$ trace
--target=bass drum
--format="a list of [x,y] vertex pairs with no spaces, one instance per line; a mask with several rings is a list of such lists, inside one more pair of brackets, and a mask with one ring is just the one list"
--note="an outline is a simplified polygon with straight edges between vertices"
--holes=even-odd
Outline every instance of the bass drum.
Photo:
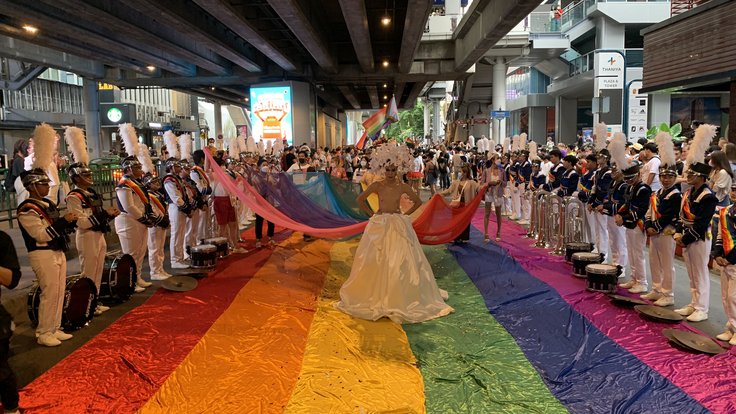
[[105,302],[112,302],[119,303],[127,301],[134,292],[137,279],[137,271],[134,259],[129,254],[122,254],[118,255],[110,255],[106,256],[100,289],[99,299]]
[[[94,312],[97,306],[97,291],[93,281],[80,275],[76,275],[67,277],[62,313],[62,319],[61,323],[63,328],[70,331],[77,330],[83,327],[93,318]],[[38,325],[41,288],[36,280],[32,286],[29,292],[27,305],[29,318],[33,326]]]

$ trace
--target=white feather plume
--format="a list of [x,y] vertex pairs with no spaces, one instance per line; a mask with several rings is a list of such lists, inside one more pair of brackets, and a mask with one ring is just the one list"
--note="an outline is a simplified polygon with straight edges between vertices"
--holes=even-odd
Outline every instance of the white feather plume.
[[238,137],[232,137],[229,142],[228,149],[228,154],[231,159],[235,159],[235,160],[239,159],[240,150],[239,148],[238,141]]
[[32,167],[47,170],[53,161],[53,156],[56,137],[56,133],[54,129],[46,123],[43,123],[35,127],[33,134],[33,139],[34,149]]
[[247,141],[247,137],[243,134],[241,134],[236,137],[236,144],[238,151],[238,153],[248,152]]
[[534,160],[539,159],[538,152],[538,144],[534,141],[530,141],[528,147],[529,145],[529,160]]
[[181,134],[178,138],[180,153],[180,160],[191,160],[192,144],[192,140],[190,134]]
[[489,139],[488,141],[488,145],[487,150],[493,153],[495,153],[495,148],[497,144],[494,139]]
[[266,154],[271,155],[273,154],[273,141],[275,140],[268,140],[266,146]]
[[520,136],[518,135],[513,135],[512,140],[512,144],[511,151],[514,152],[518,151],[520,148]]
[[87,150],[86,138],[82,129],[74,126],[66,126],[64,136],[68,147],[72,154],[75,162],[89,164],[89,154]]
[[170,157],[177,159],[179,159],[179,153],[177,139],[176,135],[170,130],[164,133],[163,139],[167,149]]
[[119,130],[122,140],[124,144],[125,150],[128,156],[136,156],[138,153],[138,140],[137,133],[135,129],[131,123],[119,124]]
[[153,163],[151,158],[149,148],[144,144],[139,144],[137,157],[142,166],[143,172],[148,173],[155,174],[156,171]]
[[255,141],[253,137],[247,137],[246,145],[247,151],[247,152],[256,153],[257,151],[257,147]]
[[695,163],[704,163],[705,152],[711,144],[713,137],[715,137],[717,128],[715,125],[707,124],[702,124],[697,128],[692,142],[689,147],[686,161],[687,165],[692,165]]
[[594,127],[595,143],[594,141],[596,151],[600,151],[602,149],[606,148],[607,133],[607,124],[600,122],[602,123],[597,123]]
[[631,165],[626,155],[626,144],[627,140],[625,135],[621,132],[616,132],[608,145],[608,150],[611,156],[611,159],[616,165],[619,170],[623,170],[629,168]]
[[505,137],[503,143],[502,154],[508,152],[511,144],[511,140],[509,137]]
[[276,139],[273,145],[273,155],[280,155],[283,151],[284,146],[283,145],[283,141],[280,139]]
[[528,137],[527,133],[521,133],[519,136],[519,145],[518,150],[525,150],[527,146],[527,139]]
[[264,156],[265,155],[265,151],[264,142],[265,141],[261,140],[256,144],[258,153],[260,156]]
[[674,144],[672,138],[670,134],[666,132],[658,132],[655,137],[655,142],[658,148],[658,152],[663,166],[676,166],[676,161],[674,149]]

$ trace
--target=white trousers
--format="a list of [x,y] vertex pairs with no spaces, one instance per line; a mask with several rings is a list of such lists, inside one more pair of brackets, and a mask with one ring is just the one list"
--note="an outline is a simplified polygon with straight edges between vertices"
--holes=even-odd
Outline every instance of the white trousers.
[[658,234],[650,236],[649,257],[650,270],[652,281],[652,290],[661,294],[667,297],[673,297],[673,287],[675,272],[674,263],[674,259],[676,243],[671,235]]
[[511,192],[512,214],[512,219],[517,219],[521,217],[521,202],[520,198],[521,190],[521,186],[515,186],[511,183]]
[[732,332],[736,333],[736,265],[729,265],[721,269],[721,294],[723,306],[727,319],[727,328]]
[[628,265],[628,252],[625,232],[626,228],[617,226],[613,217],[611,216],[605,216],[607,221],[607,226],[610,243],[610,255],[605,259],[609,264],[619,265],[624,269],[626,269]]
[[100,289],[100,285],[104,268],[105,257],[107,248],[106,241],[103,233],[95,231],[83,230],[78,229],[76,233],[76,244],[79,255],[80,265],[80,273],[93,281],[99,294]]
[[28,254],[31,267],[36,275],[41,289],[40,300],[38,315],[39,322],[36,331],[37,335],[54,332],[60,328],[61,322],[66,283],[67,262],[64,252],[51,250],[36,250]]
[[195,209],[192,213],[186,220],[185,245],[191,247],[199,245],[199,230],[201,225],[202,215],[203,210]]
[[137,277],[143,280],[143,262],[145,258],[147,247],[147,227],[143,224],[123,213],[115,217],[115,228],[120,240],[122,253],[131,255],[135,262],[137,271]]
[[596,242],[596,213],[588,210],[587,205],[583,204],[583,207],[585,215],[585,219],[584,228],[585,232],[586,240],[595,245],[595,249],[599,251],[599,253],[604,253],[599,250],[599,246]]
[[598,252],[604,254],[607,262],[610,262],[610,257],[612,253],[609,250],[609,239],[608,216],[597,212],[593,212],[594,223],[593,221],[595,239],[592,241],[595,245]]
[[184,261],[184,247],[185,237],[186,215],[178,210],[177,206],[172,203],[168,207],[168,212],[170,220],[171,235],[170,238],[170,255],[171,263],[180,262]]
[[522,220],[530,221],[531,213],[531,194],[527,192],[527,183],[522,183],[519,187],[520,198],[521,206],[521,216]]
[[211,213],[209,205],[204,208],[204,210],[200,210],[200,216],[197,240],[212,238],[211,232],[212,226],[212,222]]
[[633,229],[625,229],[625,237],[627,246],[627,250],[631,272],[630,276],[635,282],[644,286],[648,286],[646,274],[645,261],[644,255],[646,250],[646,235],[638,226]]
[[683,257],[690,281],[691,299],[690,305],[696,309],[707,313],[709,309],[710,282],[709,275],[708,262],[711,249],[711,241],[709,237],[706,241],[700,240],[692,243],[683,249]]
[[164,271],[163,262],[164,264],[166,234],[167,236],[167,229],[156,226],[154,227],[148,228],[147,240],[149,264],[150,272],[152,275],[156,274],[161,275]]

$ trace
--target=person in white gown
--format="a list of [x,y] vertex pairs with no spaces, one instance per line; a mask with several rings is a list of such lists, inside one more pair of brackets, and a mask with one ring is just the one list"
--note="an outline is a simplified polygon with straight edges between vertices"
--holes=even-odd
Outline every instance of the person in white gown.
[[[446,304],[447,292],[439,289],[430,266],[408,216],[421,205],[421,200],[408,184],[402,183],[398,177],[413,162],[408,148],[387,144],[378,149],[385,154],[373,157],[371,169],[384,169],[385,179],[372,184],[358,196],[358,204],[371,217],[358,246],[349,278],[340,289],[340,300],[335,306],[346,313],[361,319],[374,320],[386,317],[397,323],[417,323],[441,317],[453,312],[453,308]],[[379,209],[374,215],[365,202],[368,196],[375,193],[379,199]],[[414,204],[404,215],[400,209],[400,200],[405,193]],[[408,162],[402,161],[404,155],[408,156]]]

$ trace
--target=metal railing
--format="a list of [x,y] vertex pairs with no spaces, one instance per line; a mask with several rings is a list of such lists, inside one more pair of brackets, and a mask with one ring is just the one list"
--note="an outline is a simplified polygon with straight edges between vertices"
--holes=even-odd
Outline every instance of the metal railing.
[[[593,70],[595,66],[595,50],[580,56],[570,61],[569,76],[572,77]],[[644,59],[643,49],[631,48],[633,49],[625,49],[624,51],[626,67],[643,67],[643,57]]]
[[580,0],[573,3],[564,8],[560,20],[561,31],[564,31],[569,29],[586,19],[590,13],[592,8],[598,3],[625,3],[629,2],[634,3],[648,3],[655,2],[659,3],[668,2],[671,0]]

